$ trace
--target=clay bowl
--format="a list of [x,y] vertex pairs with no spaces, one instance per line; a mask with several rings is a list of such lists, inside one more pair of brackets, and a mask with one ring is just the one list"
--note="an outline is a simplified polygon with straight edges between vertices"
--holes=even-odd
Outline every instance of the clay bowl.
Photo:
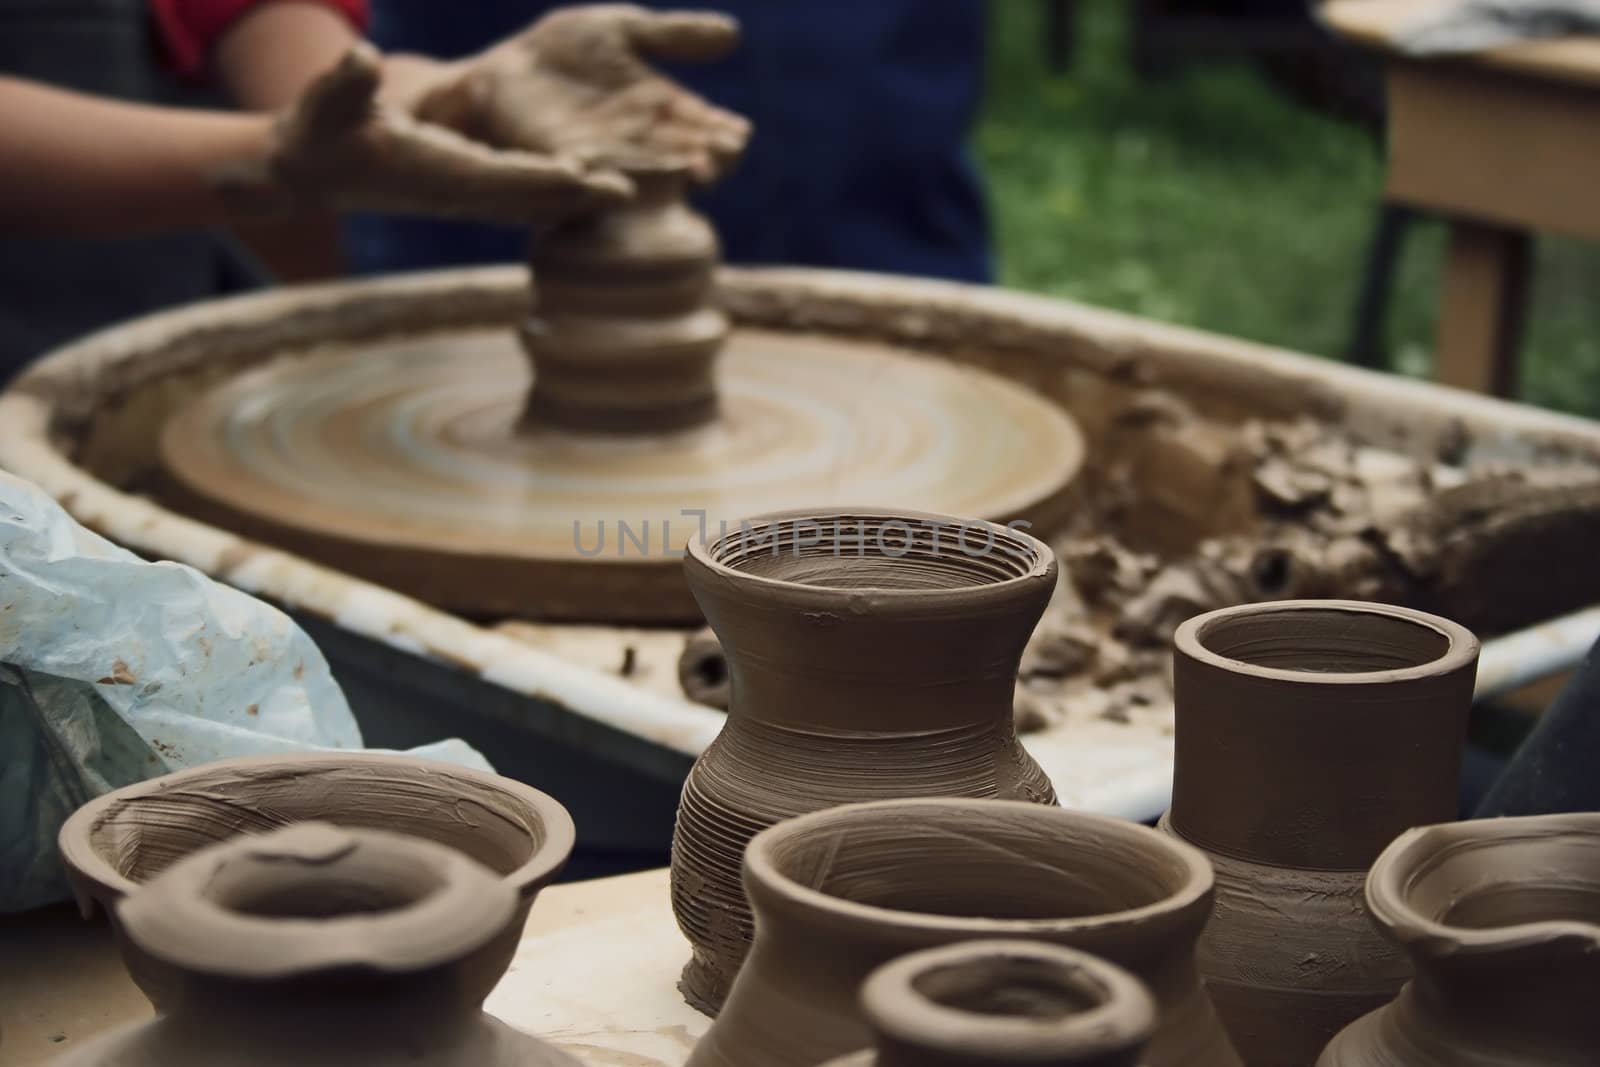
[[120,929],[115,904],[137,887],[189,854],[239,834],[267,832],[295,822],[319,821],[350,828],[388,830],[451,846],[500,875],[517,894],[517,908],[500,934],[477,951],[462,967],[464,994],[484,999],[508,966],[535,895],[562,869],[574,845],[575,829],[568,812],[550,796],[508,778],[411,757],[371,753],[305,753],[224,760],[131,785],[99,797],[77,810],[63,825],[58,841],[73,889],[86,919],[99,907],[111,918],[128,971],[158,1009],[176,979],[170,968],[142,952]]
[[1366,890],[1370,914],[1385,934],[1406,950],[1417,975],[1392,1003],[1350,1024],[1325,1049],[1319,1067],[1590,1067],[1600,1060],[1600,1018],[1594,1002],[1600,987],[1600,812],[1467,821],[1412,829],[1397,838],[1371,868]]
[[923,798],[843,805],[788,820],[758,834],[745,853],[745,885],[756,920],[756,939],[721,1012],[688,1061],[688,1067],[808,1067],[870,1045],[873,1037],[855,993],[874,969],[911,951],[995,938],[1041,941],[1085,951],[1125,968],[1149,987],[1161,1016],[1147,1056],[1150,1067],[1238,1067],[1239,1062],[1203,989],[1194,962],[1195,943],[1212,907],[1213,879],[1210,864],[1198,850],[1166,834],[1116,818],[1015,801]]

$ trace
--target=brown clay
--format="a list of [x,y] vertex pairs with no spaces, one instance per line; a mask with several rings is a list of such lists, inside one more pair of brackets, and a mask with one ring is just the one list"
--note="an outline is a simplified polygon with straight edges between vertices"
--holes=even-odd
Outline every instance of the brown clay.
[[249,757],[220,761],[124,787],[90,801],[65,821],[58,839],[69,878],[86,917],[98,906],[112,918],[130,975],[160,1010],[171,1001],[176,977],[170,968],[127,938],[117,923],[116,902],[187,855],[240,834],[261,833],[300,821],[326,821],[345,828],[397,831],[454,848],[498,874],[520,902],[498,932],[455,970],[464,992],[482,1001],[508,965],[535,895],[561,871],[576,839],[570,816],[553,798],[517,782],[490,774],[405,756],[367,753],[342,753]]
[[1078,948],[1127,968],[1150,987],[1161,1017],[1147,1056],[1150,1067],[1235,1067],[1239,1062],[1201,986],[1193,955],[1195,941],[1211,909],[1211,871],[1201,852],[1171,837],[1127,821],[1036,804],[990,800],[923,798],[848,805],[791,819],[754,837],[745,856],[745,885],[756,916],[757,938],[721,1013],[688,1060],[688,1067],[805,1067],[868,1045],[872,1038],[856,1002],[856,991],[872,970],[911,951],[968,941],[1021,938]]
[[1277,602],[1221,609],[1184,622],[1175,635],[1176,760],[1173,801],[1164,828],[1207,852],[1216,870],[1216,910],[1199,943],[1199,969],[1241,1055],[1247,1064],[1307,1067],[1340,1027],[1391,998],[1409,974],[1407,962],[1367,921],[1361,895],[1366,871],[1388,841],[1407,827],[1455,817],[1460,763],[1479,644],[1465,628],[1440,618],[1400,607],[1330,600]]
[[718,240],[708,221],[687,204],[687,172],[663,168],[630,172],[637,191],[633,201],[558,226],[536,240],[531,258],[537,310],[521,331],[523,345],[534,365],[535,379],[524,416],[524,426],[650,435],[712,422],[719,410],[712,368],[729,330],[727,317],[711,304],[712,273],[719,259]]
[[876,1036],[876,1049],[832,1060],[826,1067],[1137,1067],[1156,1024],[1155,1004],[1142,984],[1128,972],[1084,952],[1037,942],[996,940],[966,943],[913,953],[877,969],[862,987],[861,1008]]
[[1375,862],[1365,888],[1372,919],[1409,955],[1417,974],[1394,1002],[1345,1028],[1323,1053],[1317,1067],[1592,1067],[1600,1056],[1600,813],[1485,820],[1412,829],[1399,837]]
[[523,423],[530,363],[510,329],[417,332],[393,340],[278,360],[231,377],[187,402],[161,429],[162,494],[189,514],[429,602],[475,615],[697,624],[701,616],[684,583],[681,553],[691,539],[748,515],[810,503],[875,500],[891,506],[1032,521],[1036,534],[1052,531],[1072,512],[1073,485],[1085,454],[1074,420],[1037,393],[980,370],[873,343],[747,330],[734,332],[717,360],[721,416],[709,426],[653,436],[543,429]]
[[238,836],[187,856],[116,905],[125,936],[173,975],[172,995],[162,1018],[116,1031],[57,1061],[58,1067],[275,1067],[290,1063],[314,1067],[578,1067],[579,1061],[484,1014],[473,961],[523,908],[515,889],[495,873],[456,850],[422,839],[374,830],[348,830],[321,823],[301,823],[263,835]]
[[1024,646],[1054,588],[1058,564],[1047,546],[1022,532],[940,515],[794,512],[752,519],[707,544],[692,544],[684,563],[689,585],[726,652],[732,694],[727,723],[686,779],[672,846],[673,910],[694,951],[680,986],[691,1004],[713,1014],[719,1007],[752,939],[752,920],[740,882],[741,856],[753,834],[784,819],[846,802],[912,796],[977,796],[1057,803],[1053,786],[1016,739],[1011,713],[1015,678]]

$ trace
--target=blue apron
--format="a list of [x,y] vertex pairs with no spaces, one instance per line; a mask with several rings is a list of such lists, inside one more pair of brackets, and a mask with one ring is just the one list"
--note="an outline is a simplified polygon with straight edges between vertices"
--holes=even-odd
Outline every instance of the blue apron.
[[[965,142],[980,99],[986,23],[982,0],[788,0],[677,1],[652,6],[718,8],[738,17],[743,27],[743,45],[724,62],[672,70],[674,75],[712,100],[752,118],[757,134],[737,171],[702,197],[732,262],[797,264],[906,273],[973,281],[992,280],[987,217],[981,182]],[[373,272],[517,259],[525,253],[526,235],[502,229],[432,221],[367,218],[351,223],[352,255],[359,270]],[[374,0],[373,37],[381,47],[446,56],[466,55],[522,27],[554,4],[493,2],[443,4],[435,0]]]

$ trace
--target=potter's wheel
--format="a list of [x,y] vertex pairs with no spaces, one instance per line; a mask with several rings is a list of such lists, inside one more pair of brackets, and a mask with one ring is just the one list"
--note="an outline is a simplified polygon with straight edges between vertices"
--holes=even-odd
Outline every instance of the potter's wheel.
[[1030,523],[1043,534],[1059,523],[1085,448],[1069,415],[1026,388],[984,371],[873,342],[731,329],[712,299],[716,236],[683,202],[681,185],[646,179],[634,205],[543,235],[533,260],[537,310],[517,333],[482,330],[437,333],[277,359],[213,388],[180,409],[163,430],[160,453],[170,492],[194,514],[447,608],[469,614],[603,621],[696,621],[699,614],[681,577],[681,549],[705,527],[711,535],[747,516],[787,508],[873,506]]
[[[1083,456],[1082,438],[1057,407],[999,376],[879,345],[740,330],[724,348],[719,369],[722,416],[705,426],[645,437],[513,431],[531,372],[512,334],[488,331],[388,343],[268,365],[209,391],[168,423],[162,438],[163,464],[195,511],[219,517],[228,525],[460,611],[624,620],[694,617],[679,579],[680,561],[660,550],[664,522],[676,550],[698,533],[698,520],[682,511],[704,508],[712,532],[720,521],[808,503],[890,505],[1050,526]],[[619,518],[639,537],[649,530],[648,552],[616,535]],[[584,553],[575,549],[574,520]]]

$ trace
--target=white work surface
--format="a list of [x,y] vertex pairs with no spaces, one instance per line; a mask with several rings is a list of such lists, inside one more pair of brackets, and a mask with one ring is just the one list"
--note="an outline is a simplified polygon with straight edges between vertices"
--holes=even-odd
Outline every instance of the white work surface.
[[[711,1021],[685,1005],[674,986],[689,949],[671,917],[666,869],[548,888],[535,902],[521,947],[508,973],[488,1000],[487,1009],[515,1027],[544,1037],[595,1067],[678,1067]],[[152,1009],[124,973],[107,925],[80,921],[70,908],[59,907],[0,919],[0,1067],[28,1067],[45,1063],[115,1025],[148,1017]]]

